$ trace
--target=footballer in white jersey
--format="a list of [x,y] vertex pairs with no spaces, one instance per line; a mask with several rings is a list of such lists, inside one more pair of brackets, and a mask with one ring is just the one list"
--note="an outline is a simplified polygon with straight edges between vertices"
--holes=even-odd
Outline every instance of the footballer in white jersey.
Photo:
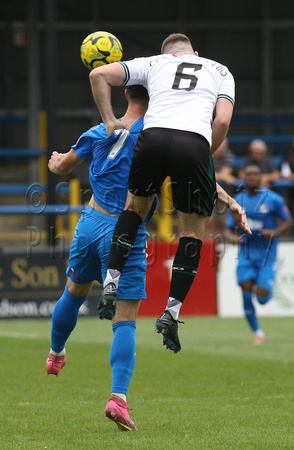
[[141,84],[146,87],[149,93],[149,106],[144,119],[144,129],[154,127],[171,128],[193,132],[203,135],[211,146],[211,125],[214,108],[218,98],[227,98],[234,106],[235,92],[235,86],[234,79],[228,68],[217,62],[194,55],[164,54],[150,57],[138,58],[129,61],[121,62],[125,70],[126,78],[124,85]]
[[[128,127],[116,119],[111,104],[111,86],[140,84],[147,88],[149,96],[149,106],[144,118],[144,127],[137,141],[130,170],[128,194],[126,205],[118,220],[113,235],[107,273],[100,302],[106,304],[115,302],[115,296],[109,288],[115,285],[115,290],[126,261],[130,247],[135,241],[138,228],[154,194],[159,191],[165,178],[170,175],[173,201],[179,217],[179,242],[172,269],[172,276],[166,310],[156,321],[155,330],[163,335],[163,344],[176,353],[182,349],[178,338],[178,320],[179,312],[197,272],[205,230],[217,196],[217,192],[212,154],[223,141],[227,133],[232,115],[234,102],[234,79],[226,67],[216,62],[200,57],[194,50],[188,37],[178,32],[167,37],[163,42],[161,48],[161,55],[135,59],[130,61],[115,63],[92,70],[90,78],[93,95],[106,127],[108,136],[115,129]],[[226,198],[225,204],[231,209],[244,230],[250,230],[241,207]]]

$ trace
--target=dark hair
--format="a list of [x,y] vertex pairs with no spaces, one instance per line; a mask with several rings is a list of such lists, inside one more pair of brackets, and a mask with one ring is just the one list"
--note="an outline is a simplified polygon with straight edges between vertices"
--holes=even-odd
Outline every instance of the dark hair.
[[132,100],[137,100],[149,102],[149,97],[147,89],[141,85],[132,85],[126,87],[128,94],[129,99]]
[[251,170],[252,168],[257,170],[255,171],[259,173],[257,174],[261,174],[261,170],[259,166],[260,165],[255,164],[251,163],[253,164],[249,164],[244,167],[244,170],[245,174]]

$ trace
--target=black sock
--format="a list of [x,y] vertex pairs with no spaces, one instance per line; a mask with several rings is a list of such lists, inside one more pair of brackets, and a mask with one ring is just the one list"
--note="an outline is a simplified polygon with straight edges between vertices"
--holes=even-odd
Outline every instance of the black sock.
[[115,227],[112,239],[110,254],[108,264],[108,269],[115,269],[121,272],[134,245],[139,227],[142,223],[141,217],[136,213],[132,211],[124,210],[121,214]]
[[179,239],[179,245],[174,260],[172,270],[172,277],[169,296],[175,298],[183,303],[193,282],[196,275],[200,259],[200,254],[202,245],[202,241],[189,237],[184,237]]

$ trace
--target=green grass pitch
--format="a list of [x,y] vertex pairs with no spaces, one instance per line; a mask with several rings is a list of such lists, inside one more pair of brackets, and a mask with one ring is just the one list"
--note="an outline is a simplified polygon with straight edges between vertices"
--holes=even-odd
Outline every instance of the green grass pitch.
[[294,318],[264,318],[260,320],[268,338],[263,346],[252,346],[252,338],[244,319],[196,318],[188,317],[179,328],[182,351],[176,355],[162,347],[162,337],[153,331],[155,319],[139,318],[137,328],[137,349],[135,370],[128,394],[128,404],[135,409],[129,413],[139,430],[135,432],[119,432],[116,426],[104,418],[104,407],[109,397],[111,382],[109,356],[112,334],[110,322],[91,318],[80,318],[77,326],[67,344],[67,363],[58,377],[45,375],[45,363],[50,347],[50,320],[0,320],[1,363],[0,376],[0,449],[147,449],[294,449]]

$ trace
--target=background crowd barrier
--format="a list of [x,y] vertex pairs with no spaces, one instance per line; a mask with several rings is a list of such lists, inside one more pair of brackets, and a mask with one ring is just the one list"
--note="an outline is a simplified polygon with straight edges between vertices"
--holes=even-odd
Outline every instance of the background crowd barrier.
[[[47,185],[38,183],[29,184],[25,183],[21,183],[17,184],[7,183],[0,184],[0,194],[7,196],[18,194],[24,194],[24,199],[23,204],[5,205],[0,205],[0,215],[7,216],[26,216],[55,215],[57,220],[57,234],[67,236],[70,242],[73,237],[75,228],[80,214],[85,207],[80,201],[81,194],[80,189],[80,184],[78,179],[72,179],[69,183],[65,182],[58,183],[56,186],[56,194],[64,194],[68,196],[67,204],[65,201],[57,204],[47,204]],[[61,219],[69,214],[69,226],[65,227]],[[1,238],[5,237],[5,232]]]
[[[60,246],[56,248],[39,248],[37,244],[26,249],[0,249],[0,318],[31,318],[50,317],[56,302],[62,294],[66,281],[66,272],[68,257],[68,250]],[[153,240],[148,240],[148,262],[146,287],[147,299],[142,301],[139,316],[156,316],[164,311],[168,297],[172,263],[177,246],[177,242],[168,242]],[[184,315],[217,315],[216,281],[217,257],[214,243],[204,242],[202,252],[197,277],[180,312]],[[90,295],[79,314],[86,316],[96,316],[97,301],[101,292],[101,285],[95,283]]]

